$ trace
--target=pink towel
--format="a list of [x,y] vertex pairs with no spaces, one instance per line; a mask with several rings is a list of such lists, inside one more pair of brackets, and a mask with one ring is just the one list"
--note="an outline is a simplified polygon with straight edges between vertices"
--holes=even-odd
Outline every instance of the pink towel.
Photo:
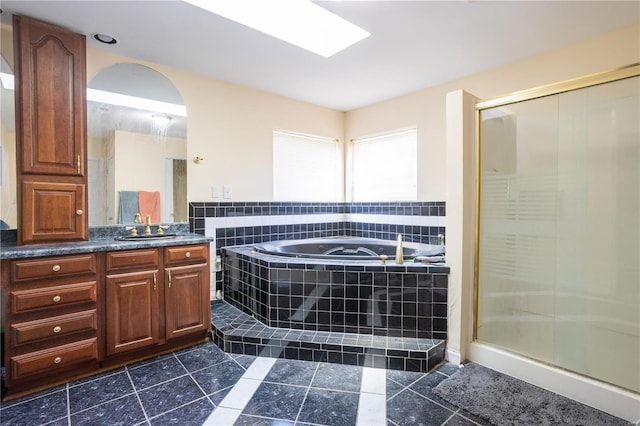
[[143,222],[145,222],[147,215],[151,215],[151,223],[160,223],[161,214],[160,205],[160,192],[155,192],[139,191],[139,207]]

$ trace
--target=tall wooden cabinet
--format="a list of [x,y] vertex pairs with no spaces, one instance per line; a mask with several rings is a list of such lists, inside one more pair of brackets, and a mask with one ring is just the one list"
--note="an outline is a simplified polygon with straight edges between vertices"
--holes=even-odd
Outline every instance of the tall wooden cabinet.
[[86,150],[86,59],[85,36],[39,21],[15,15],[13,20],[16,87],[16,118],[18,191],[18,242],[22,244],[61,241],[88,240]]

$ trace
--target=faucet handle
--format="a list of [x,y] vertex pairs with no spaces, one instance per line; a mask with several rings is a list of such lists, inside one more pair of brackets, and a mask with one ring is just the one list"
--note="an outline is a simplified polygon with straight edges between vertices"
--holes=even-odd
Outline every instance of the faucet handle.
[[164,230],[169,228],[169,226],[167,225],[158,225],[157,232],[155,232],[159,235],[160,235],[164,234]]
[[127,226],[126,225],[125,230],[130,231],[130,235],[133,236],[137,236],[137,228],[134,226]]

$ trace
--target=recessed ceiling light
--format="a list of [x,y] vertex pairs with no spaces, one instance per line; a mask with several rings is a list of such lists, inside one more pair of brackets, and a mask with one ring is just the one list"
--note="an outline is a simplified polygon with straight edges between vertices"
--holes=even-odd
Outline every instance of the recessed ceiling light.
[[93,38],[103,43],[108,44],[115,44],[119,41],[113,37],[109,35],[99,33],[95,33],[94,35],[93,33]]
[[321,7],[307,0],[280,0],[276,1],[254,0],[182,0],[188,3],[272,36],[325,57],[329,57],[367,37],[370,33]]

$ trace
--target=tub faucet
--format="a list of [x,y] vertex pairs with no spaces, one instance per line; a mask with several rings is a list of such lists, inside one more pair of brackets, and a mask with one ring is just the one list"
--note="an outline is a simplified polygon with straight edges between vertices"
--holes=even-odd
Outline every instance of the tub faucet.
[[397,240],[397,245],[396,249],[395,262],[398,264],[403,264],[404,260],[403,252],[402,235],[398,233]]
[[144,235],[150,235],[151,233],[151,228],[150,230],[151,222],[151,218],[150,214],[147,214],[146,219],[146,227],[145,225]]

